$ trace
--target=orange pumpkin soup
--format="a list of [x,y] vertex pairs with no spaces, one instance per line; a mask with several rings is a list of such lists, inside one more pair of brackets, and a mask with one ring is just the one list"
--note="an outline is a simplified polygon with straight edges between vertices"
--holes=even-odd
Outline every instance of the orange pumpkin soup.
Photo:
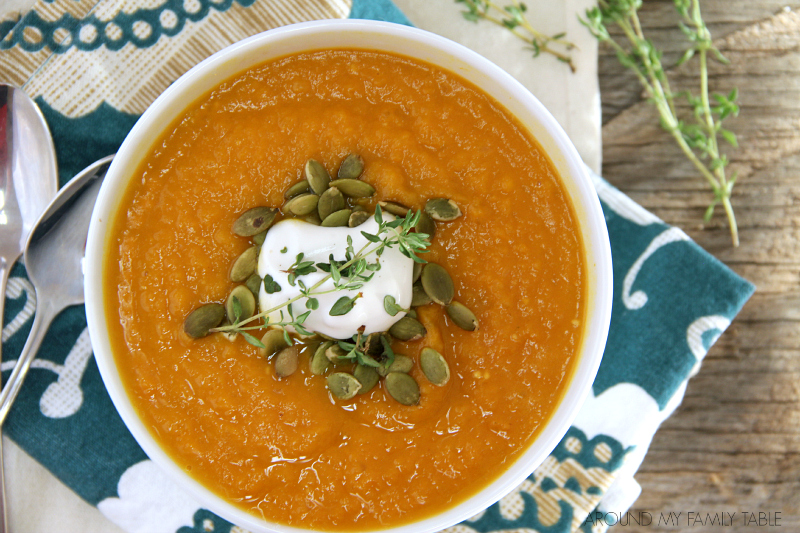
[[[108,308],[119,308],[120,315],[107,317],[115,355],[134,406],[164,449],[196,479],[224,498],[260,517],[297,527],[336,531],[376,529],[409,523],[443,511],[477,492],[504,471],[530,444],[555,409],[571,377],[583,330],[585,267],[576,217],[551,163],[536,142],[499,103],[454,74],[408,58],[368,51],[338,50],[305,53],[276,60],[239,74],[188,107],[182,118],[156,142],[132,182],[114,226],[115,245],[110,248],[106,271]],[[284,189],[302,177],[300,168],[312,157],[334,171],[348,153],[359,153],[366,163],[362,179],[378,189],[369,206],[380,200],[398,201],[418,209],[434,196],[454,199],[464,213],[456,222],[439,224],[427,259],[446,267],[455,281],[456,300],[467,305],[478,318],[480,329],[471,333],[458,328],[436,303],[417,309],[428,333],[421,341],[392,343],[394,351],[416,359],[425,346],[438,350],[450,365],[451,379],[441,388],[426,381],[417,363],[411,372],[422,390],[419,405],[405,406],[391,399],[381,384],[347,402],[331,397],[324,377],[310,374],[307,362],[314,340],[302,350],[299,372],[279,379],[271,363],[240,336],[231,342],[219,334],[193,340],[182,331],[183,320],[199,303],[224,301],[234,284],[228,280],[228,265],[252,244],[230,231],[240,212],[257,205],[282,206]]]

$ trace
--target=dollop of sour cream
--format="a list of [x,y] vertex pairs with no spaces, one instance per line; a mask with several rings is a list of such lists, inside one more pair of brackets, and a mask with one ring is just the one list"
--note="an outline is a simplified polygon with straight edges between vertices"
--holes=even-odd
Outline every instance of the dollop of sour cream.
[[[359,290],[339,290],[317,296],[319,307],[311,312],[303,324],[306,329],[340,339],[347,339],[356,333],[362,325],[367,333],[386,331],[406,313],[401,312],[394,316],[389,315],[384,308],[384,300],[387,295],[393,296],[397,304],[403,308],[409,308],[412,296],[413,260],[402,254],[396,245],[385,249],[380,258],[374,254],[365,257],[370,264],[379,260],[381,267]],[[367,241],[361,231],[377,235],[378,223],[372,218],[355,228],[318,226],[295,219],[287,219],[277,223],[269,230],[261,249],[258,261],[258,274],[264,279],[268,274],[280,286],[280,290],[268,295],[262,282],[258,301],[262,313],[301,294],[300,287],[289,283],[289,269],[295,262],[299,253],[304,253],[303,261],[328,264],[331,253],[340,264],[344,263],[348,236],[352,238],[353,251],[357,252],[369,243],[368,251],[379,244]],[[338,316],[331,316],[330,311],[335,302],[344,296],[355,297],[358,293],[362,294],[348,313]],[[318,271],[299,277],[307,287],[311,287],[329,274],[318,269]],[[292,304],[295,317],[307,311],[305,297]],[[330,279],[313,292],[324,292],[334,289],[334,281]],[[272,323],[281,321],[279,310],[268,315]],[[391,215],[384,214],[384,220],[391,220]],[[284,319],[290,319],[284,308]]]

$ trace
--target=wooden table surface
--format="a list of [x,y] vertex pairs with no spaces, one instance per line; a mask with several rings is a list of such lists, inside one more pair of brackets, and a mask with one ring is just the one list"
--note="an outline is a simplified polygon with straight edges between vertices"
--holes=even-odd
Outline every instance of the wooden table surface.
[[[735,86],[739,88],[741,115],[725,123],[738,135],[740,148],[728,151],[732,169],[740,174],[732,198],[739,225],[741,246],[733,249],[721,209],[709,224],[703,224],[702,215],[712,196],[707,185],[685,159],[668,134],[658,129],[656,113],[644,99],[634,76],[620,67],[609,49],[601,47],[599,72],[603,106],[604,177],[671,225],[679,226],[704,248],[757,286],[757,291],[728,330],[708,354],[699,374],[691,380],[682,406],[660,429],[637,477],[644,490],[631,512],[646,511],[656,518],[649,527],[617,527],[625,531],[753,531],[757,523],[746,524],[742,513],[779,513],[781,531],[800,531],[800,0],[702,0],[701,6],[712,35],[731,64],[711,66],[711,89],[725,94]],[[686,43],[676,23],[673,0],[646,0],[640,12],[645,32],[665,53],[664,62],[681,85],[698,84],[696,60],[674,69]],[[658,526],[658,515],[671,512],[736,513],[732,526],[696,525],[687,529],[684,517],[680,528]]]

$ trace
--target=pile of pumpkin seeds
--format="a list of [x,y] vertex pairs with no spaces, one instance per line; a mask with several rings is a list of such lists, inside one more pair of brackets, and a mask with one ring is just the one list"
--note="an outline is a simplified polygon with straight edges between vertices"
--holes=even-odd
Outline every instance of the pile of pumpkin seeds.
[[[246,210],[233,224],[233,234],[252,239],[252,245],[233,261],[229,271],[229,279],[237,284],[223,303],[208,303],[194,310],[184,321],[184,331],[192,338],[204,337],[215,328],[228,324],[235,324],[254,316],[261,284],[275,283],[272,279],[263,280],[256,272],[259,253],[269,228],[282,217],[297,218],[309,223],[326,227],[356,227],[375,215],[364,206],[377,190],[360,178],[364,168],[363,158],[351,153],[342,161],[335,180],[321,163],[313,159],[307,161],[303,170],[305,178],[287,188],[284,194],[285,202],[281,208],[259,206]],[[420,397],[419,385],[410,374],[415,362],[408,356],[393,353],[390,347],[393,340],[413,341],[422,339],[428,331],[417,318],[416,308],[433,303],[443,306],[453,323],[468,331],[478,330],[478,320],[466,306],[454,300],[455,288],[449,273],[440,265],[414,263],[412,307],[387,331],[363,336],[359,333],[348,340],[330,339],[319,334],[302,340],[314,352],[309,358],[309,369],[312,374],[326,377],[328,388],[334,397],[344,401],[369,392],[383,379],[386,392],[402,405],[417,405]],[[261,338],[261,355],[272,360],[276,377],[288,377],[298,370],[302,345],[296,342],[281,327],[270,327]],[[463,216],[459,206],[449,198],[434,198],[427,201],[415,229],[434,238],[437,222],[449,222]],[[450,379],[450,369],[444,357],[434,349],[427,347],[420,352],[419,364],[424,376],[435,386],[444,386]],[[379,201],[382,211],[404,218],[411,208],[393,201]]]

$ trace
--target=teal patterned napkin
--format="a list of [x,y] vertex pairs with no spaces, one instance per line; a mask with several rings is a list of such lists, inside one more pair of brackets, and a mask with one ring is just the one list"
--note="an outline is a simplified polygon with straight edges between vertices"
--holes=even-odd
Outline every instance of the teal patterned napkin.
[[[704,355],[755,289],[701,249],[680,230],[666,225],[595,175],[611,240],[615,280],[612,322],[606,351],[590,397],[572,427],[540,468],[514,492],[482,513],[448,531],[452,533],[484,533],[507,530],[565,533],[578,530],[599,533],[633,502],[640,491],[633,477],[658,426],[680,402],[688,378],[697,370]],[[277,25],[324,17],[372,18],[409,24],[389,0],[328,0],[292,7],[292,0],[194,0],[190,1],[74,0],[70,3],[43,1],[19,21],[0,21],[0,75],[26,89],[42,107],[55,139],[62,185],[86,165],[115,151],[146,106],[174,79],[144,76],[132,83],[115,52],[123,49],[134,64],[184,71],[202,58],[183,56],[179,43],[185,48],[203,41],[209,54],[230,43],[208,41],[220,17],[229,17],[241,33],[228,36],[231,42]],[[144,454],[121,421],[106,392],[92,356],[83,306],[67,309],[51,327],[5,427],[6,434],[77,493],[125,530],[153,533],[228,533],[242,530],[209,512],[172,484]],[[8,287],[2,339],[4,380],[25,343],[35,307],[35,296],[22,265],[15,265]],[[90,83],[63,79],[65,65],[82,64]],[[111,73],[111,88],[97,88],[92,79],[107,79]]]

